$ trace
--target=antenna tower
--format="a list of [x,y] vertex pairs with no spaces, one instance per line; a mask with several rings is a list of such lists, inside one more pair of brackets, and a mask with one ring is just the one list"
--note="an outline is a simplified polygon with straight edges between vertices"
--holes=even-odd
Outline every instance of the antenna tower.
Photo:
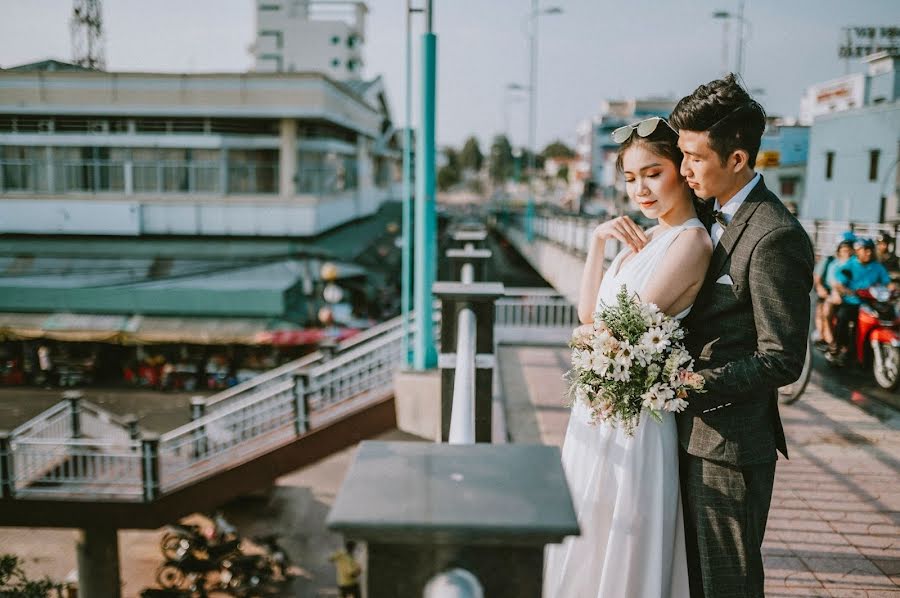
[[101,0],[74,0],[73,12],[70,22],[73,59],[74,63],[89,68],[101,70],[105,67],[105,58],[103,34]]

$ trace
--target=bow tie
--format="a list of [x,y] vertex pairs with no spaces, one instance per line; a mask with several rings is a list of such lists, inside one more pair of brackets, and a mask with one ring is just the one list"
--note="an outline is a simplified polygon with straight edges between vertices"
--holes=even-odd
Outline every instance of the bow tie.
[[712,214],[715,221],[719,223],[722,228],[726,228],[728,225],[728,221],[725,214],[721,211],[717,210],[713,210]]

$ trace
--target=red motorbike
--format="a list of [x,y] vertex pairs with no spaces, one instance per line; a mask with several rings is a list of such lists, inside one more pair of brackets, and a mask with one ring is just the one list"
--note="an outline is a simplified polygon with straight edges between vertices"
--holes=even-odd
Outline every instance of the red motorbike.
[[854,341],[849,353],[863,369],[871,365],[876,383],[883,389],[895,390],[900,382],[900,314],[897,307],[897,300],[900,295],[900,291],[878,286],[856,291],[857,296],[862,299],[856,323],[850,323],[856,329],[850,334]]

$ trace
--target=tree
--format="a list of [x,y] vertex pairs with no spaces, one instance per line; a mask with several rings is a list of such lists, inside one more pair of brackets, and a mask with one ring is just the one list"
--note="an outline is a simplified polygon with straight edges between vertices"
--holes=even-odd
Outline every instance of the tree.
[[460,182],[461,177],[459,172],[455,166],[448,163],[439,169],[437,175],[437,186],[440,191],[446,191]]
[[4,598],[50,598],[51,591],[55,590],[57,596],[61,587],[47,578],[37,581],[28,579],[21,567],[21,558],[11,554],[1,554],[0,559],[0,595]]
[[541,155],[542,159],[553,158],[571,158],[576,156],[575,151],[566,145],[560,140],[556,140],[546,146]]
[[451,187],[459,183],[461,179],[461,172],[459,154],[454,148],[448,146],[443,149],[443,153],[446,158],[446,164],[439,169],[437,175],[437,186],[440,191],[446,191]]
[[466,140],[460,154],[460,165],[463,170],[471,170],[477,172],[481,170],[484,157],[480,149],[479,143],[476,137],[472,136]]
[[494,182],[504,182],[511,176],[513,169],[513,160],[512,149],[508,139],[505,135],[498,135],[493,140],[489,157],[489,175]]

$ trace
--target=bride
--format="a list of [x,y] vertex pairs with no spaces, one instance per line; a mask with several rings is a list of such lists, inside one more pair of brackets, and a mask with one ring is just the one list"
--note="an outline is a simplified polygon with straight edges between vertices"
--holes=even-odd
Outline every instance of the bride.
[[[648,416],[642,417],[633,437],[607,423],[589,424],[589,410],[578,401],[573,406],[562,450],[562,460],[582,534],[547,548],[543,594],[545,598],[685,598],[689,595],[679,483],[677,433],[673,413],[664,413],[661,423]],[[644,302],[653,302],[665,313],[680,319],[686,316],[702,284],[712,252],[712,241],[693,208],[693,193],[679,171],[683,156],[677,145],[678,135],[663,118],[654,117],[613,131],[613,139],[621,144],[616,167],[624,174],[627,194],[648,218],[658,219],[659,224],[645,232],[626,215],[603,223],[594,230],[582,280],[578,310],[581,323],[575,334],[589,330],[600,304],[615,304],[617,293],[623,284]],[[603,266],[606,244],[616,239],[623,247],[605,272]]]

